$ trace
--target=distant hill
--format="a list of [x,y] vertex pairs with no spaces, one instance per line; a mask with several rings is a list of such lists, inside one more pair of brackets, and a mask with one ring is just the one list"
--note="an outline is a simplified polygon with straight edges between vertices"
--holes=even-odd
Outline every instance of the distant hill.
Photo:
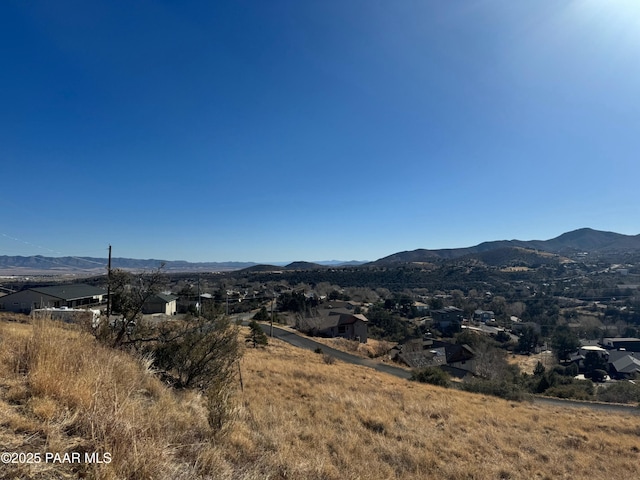
[[[17,275],[38,273],[65,274],[98,274],[106,272],[108,258],[81,257],[7,256],[0,256],[0,271],[6,274]],[[237,270],[251,266],[256,264],[249,262],[212,262],[192,263],[184,261],[167,261],[155,259],[146,259],[112,258],[112,267],[127,270],[154,270],[164,263],[166,271],[171,272],[194,271],[228,271]]]
[[[530,241],[508,240],[485,242],[472,247],[452,249],[442,249],[434,250],[420,249],[396,253],[367,264],[375,266],[389,266],[410,263],[422,263],[476,256],[479,260],[488,259],[492,255],[486,256],[488,252],[501,252],[498,256],[506,256],[517,257],[526,254],[532,261],[532,255],[552,254],[566,256],[584,252],[594,255],[610,254],[628,252],[640,252],[640,235],[633,236],[595,230],[588,228],[584,228],[563,234],[550,240],[534,240]],[[495,264],[494,260],[488,264]]]
[[322,261],[314,262],[322,266],[334,266],[338,267],[351,266],[357,266],[369,263],[368,261],[361,261],[353,260],[349,261],[331,260],[326,261]]
[[257,273],[266,272],[280,272],[285,270],[285,267],[273,265],[263,264],[257,264],[241,269],[241,272],[253,272]]
[[324,269],[328,267],[316,263],[300,261],[296,261],[298,262],[293,262],[283,267],[287,270],[305,270]]

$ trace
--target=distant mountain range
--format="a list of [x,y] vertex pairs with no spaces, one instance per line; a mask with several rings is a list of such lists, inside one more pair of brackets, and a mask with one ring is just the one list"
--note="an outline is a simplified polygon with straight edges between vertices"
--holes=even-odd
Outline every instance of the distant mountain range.
[[[475,246],[465,248],[432,250],[420,249],[396,253],[369,263],[353,261],[349,262],[332,261],[312,263],[308,262],[294,262],[287,265],[264,265],[251,262],[207,262],[165,261],[153,259],[145,260],[121,258],[112,258],[112,267],[130,270],[154,270],[164,263],[166,272],[221,272],[247,269],[251,271],[282,271],[323,269],[338,266],[391,266],[412,263],[430,263],[467,257],[490,265],[504,264],[514,259],[532,262],[537,258],[551,255],[569,257],[584,253],[591,255],[609,255],[627,253],[640,253],[640,235],[633,236],[584,228],[563,234],[550,240],[534,240],[530,241],[508,240],[485,242]],[[4,275],[32,275],[37,273],[53,275],[70,274],[100,274],[106,272],[107,259],[86,257],[0,256],[0,273]]]
[[[108,261],[106,258],[80,257],[10,256],[0,256],[0,272],[14,275],[39,273],[62,274],[66,273],[71,274],[97,274],[106,273]],[[194,263],[183,261],[167,261],[152,259],[147,260],[123,258],[112,258],[112,268],[117,268],[129,270],[154,270],[164,263],[167,272],[193,271],[228,271],[246,268],[256,264],[249,262],[210,262]]]
[[[287,270],[307,270],[338,265],[345,266],[361,265],[366,262],[351,261],[345,262],[332,260],[315,263],[305,262],[296,262],[286,265],[261,265],[254,262],[203,262],[169,261],[154,259],[148,259],[112,258],[112,268],[136,271],[153,271],[163,264],[165,272],[219,272],[234,271],[251,268],[258,271]],[[0,256],[0,274],[7,275],[67,275],[98,275],[106,272],[108,259],[104,258],[84,257],[48,257],[37,255],[39,256]]]
[[485,242],[472,247],[452,249],[442,249],[434,250],[420,249],[396,253],[370,263],[369,265],[388,266],[410,263],[427,263],[442,260],[450,260],[465,257],[474,256],[479,259],[507,255],[533,255],[550,254],[570,257],[583,253],[591,255],[608,255],[633,252],[640,252],[640,235],[633,236],[584,228],[566,233],[549,240],[534,240],[530,241],[508,240]]

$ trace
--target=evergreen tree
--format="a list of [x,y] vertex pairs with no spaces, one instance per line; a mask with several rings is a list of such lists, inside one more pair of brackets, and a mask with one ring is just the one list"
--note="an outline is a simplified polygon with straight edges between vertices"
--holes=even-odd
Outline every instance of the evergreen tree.
[[252,343],[254,348],[256,348],[259,346],[266,346],[268,343],[268,338],[262,329],[261,325],[254,320],[252,320],[249,325],[250,331],[247,337],[247,342]]
[[269,320],[269,315],[267,311],[266,307],[262,306],[258,312],[254,315],[253,319],[259,321],[265,321]]

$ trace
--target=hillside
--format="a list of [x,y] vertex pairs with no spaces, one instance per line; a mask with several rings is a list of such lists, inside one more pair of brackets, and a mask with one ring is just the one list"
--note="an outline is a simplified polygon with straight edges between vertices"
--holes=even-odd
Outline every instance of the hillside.
[[86,334],[45,324],[34,329],[30,326],[0,321],[0,444],[8,452],[110,452],[111,463],[9,465],[0,470],[0,478],[114,478],[327,479],[413,479],[418,478],[473,479],[637,478],[640,474],[640,416],[629,416],[585,410],[512,403],[498,399],[404,381],[366,368],[325,361],[325,357],[275,341],[265,349],[247,349],[239,367],[243,386],[232,400],[236,417],[223,435],[217,435],[207,424],[204,400],[195,392],[173,392],[156,379],[144,363],[98,345]]
[[[484,242],[475,246],[465,248],[432,250],[422,249],[400,252],[387,256],[369,264],[376,266],[389,266],[407,263],[432,262],[438,260],[449,260],[463,257],[468,258],[474,257],[480,259],[487,253],[499,250],[506,252],[510,250],[514,256],[523,249],[531,251],[530,256],[541,252],[559,255],[567,255],[585,252],[595,255],[610,254],[617,254],[627,252],[633,252],[640,253],[640,235],[631,236],[610,232],[599,231],[588,228],[585,228],[565,233],[553,239],[524,241],[518,240],[505,240]],[[547,255],[545,261],[549,260]]]

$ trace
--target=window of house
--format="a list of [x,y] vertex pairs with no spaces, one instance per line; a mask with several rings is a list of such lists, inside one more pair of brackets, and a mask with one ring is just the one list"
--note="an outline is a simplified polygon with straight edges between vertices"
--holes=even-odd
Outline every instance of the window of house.
[[338,332],[341,333],[346,333],[346,326],[342,325],[338,327]]

